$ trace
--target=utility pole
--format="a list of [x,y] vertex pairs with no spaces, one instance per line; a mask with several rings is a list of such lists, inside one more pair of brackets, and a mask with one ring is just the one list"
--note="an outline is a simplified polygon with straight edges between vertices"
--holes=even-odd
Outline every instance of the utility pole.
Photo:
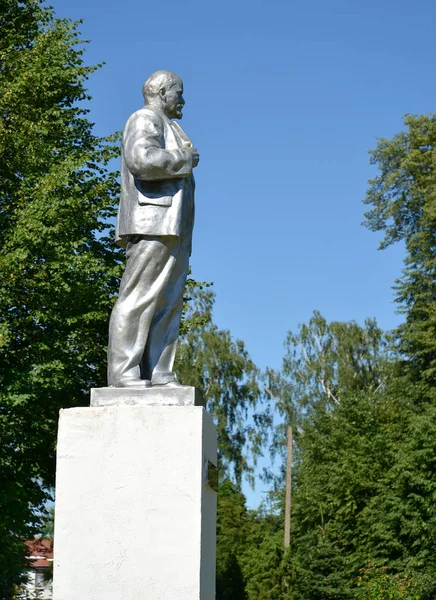
[[292,427],[288,427],[287,444],[287,456],[286,479],[285,506],[284,540],[284,546],[285,548],[289,547],[290,543],[290,532],[291,510],[291,488],[292,466],[292,442],[293,440]]

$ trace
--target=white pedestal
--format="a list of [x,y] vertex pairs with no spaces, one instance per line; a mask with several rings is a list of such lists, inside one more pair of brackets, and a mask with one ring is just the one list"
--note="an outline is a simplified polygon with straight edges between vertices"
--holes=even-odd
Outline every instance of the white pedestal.
[[95,408],[75,408],[61,411],[58,437],[54,565],[54,600],[215,600],[216,497],[210,477],[216,462],[216,431],[210,417],[201,406],[168,406],[117,405]]

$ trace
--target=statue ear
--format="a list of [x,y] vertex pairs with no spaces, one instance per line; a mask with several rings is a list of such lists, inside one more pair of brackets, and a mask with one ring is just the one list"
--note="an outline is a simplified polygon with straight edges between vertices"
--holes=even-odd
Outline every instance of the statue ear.
[[162,99],[165,95],[166,93],[166,89],[165,87],[161,87],[163,88],[160,88],[159,93]]

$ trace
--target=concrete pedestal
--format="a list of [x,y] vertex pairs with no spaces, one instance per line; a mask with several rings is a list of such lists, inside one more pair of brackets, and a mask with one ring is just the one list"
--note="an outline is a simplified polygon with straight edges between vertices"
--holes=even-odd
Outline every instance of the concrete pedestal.
[[215,600],[216,497],[214,479],[216,462],[216,431],[210,417],[201,406],[119,405],[61,410],[58,439],[54,565],[54,600]]

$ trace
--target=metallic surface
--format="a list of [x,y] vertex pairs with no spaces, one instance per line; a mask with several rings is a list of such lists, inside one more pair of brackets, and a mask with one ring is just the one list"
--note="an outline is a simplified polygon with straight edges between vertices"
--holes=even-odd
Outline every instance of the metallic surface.
[[194,192],[195,184],[192,172],[199,160],[198,153],[181,127],[170,118],[182,118],[183,100],[183,83],[179,77],[169,71],[158,71],[145,82],[143,89],[146,105],[129,118],[123,132],[121,159],[121,193],[116,231],[117,243],[126,249],[127,263],[120,287],[119,297],[112,312],[109,329],[108,366],[108,385],[115,387],[146,387],[153,385],[178,386],[173,368],[183,301],[183,294],[188,268],[194,218]]

